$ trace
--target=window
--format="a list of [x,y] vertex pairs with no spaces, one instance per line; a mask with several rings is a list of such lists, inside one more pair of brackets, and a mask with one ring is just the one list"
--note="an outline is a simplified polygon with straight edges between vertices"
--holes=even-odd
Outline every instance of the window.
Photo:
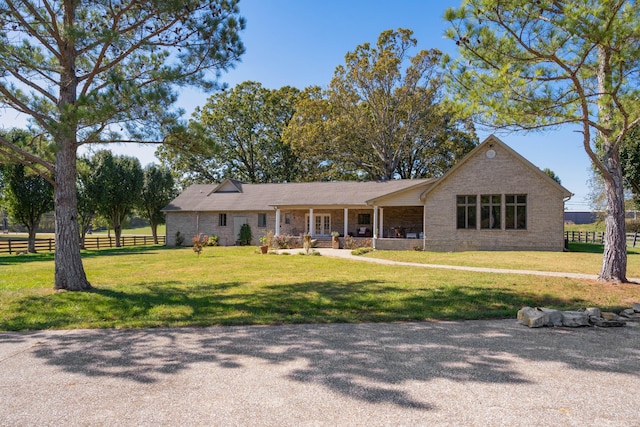
[[258,216],[258,227],[266,227],[267,225],[267,214],[265,213],[259,213]]
[[457,196],[457,229],[476,229],[476,196]]
[[371,215],[368,213],[364,214],[358,214],[358,224],[371,224]]
[[285,224],[290,225],[291,223],[291,213],[285,213]]
[[483,195],[480,197],[481,207],[480,205],[481,222],[480,224],[482,229],[501,229],[501,195]]
[[505,225],[506,229],[526,229],[526,203],[527,195],[505,195],[505,219],[506,223]]
[[227,214],[225,213],[220,213],[219,216],[219,226],[223,227],[226,226],[227,226]]

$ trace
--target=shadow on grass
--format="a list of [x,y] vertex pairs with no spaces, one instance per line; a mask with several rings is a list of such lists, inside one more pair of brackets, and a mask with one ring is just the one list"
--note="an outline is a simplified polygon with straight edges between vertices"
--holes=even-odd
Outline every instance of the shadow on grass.
[[429,319],[468,319],[513,317],[521,306],[542,306],[565,309],[588,305],[588,301],[577,298],[555,298],[547,295],[523,293],[506,288],[486,288],[479,286],[447,285],[421,288],[393,286],[377,280],[347,281],[319,281],[254,287],[238,282],[214,283],[189,281],[188,284],[177,281],[141,283],[122,290],[118,288],[96,288],[88,292],[65,292],[53,294],[24,296],[13,301],[0,317],[0,330],[24,330],[81,328],[184,326],[356,322],[418,321]]
[[[148,246],[129,246],[118,248],[111,248],[96,250],[82,250],[81,255],[82,259],[103,256],[137,255],[164,250],[170,250],[174,249],[159,245],[152,245]],[[34,262],[46,262],[54,260],[54,252],[40,252],[33,254],[27,254],[15,255],[4,254],[0,255],[0,265],[16,265]]]
[[[590,253],[603,254],[604,250],[604,245],[600,244],[591,243],[587,243],[569,242],[569,252]],[[640,254],[640,248],[627,248],[627,255],[636,255]]]

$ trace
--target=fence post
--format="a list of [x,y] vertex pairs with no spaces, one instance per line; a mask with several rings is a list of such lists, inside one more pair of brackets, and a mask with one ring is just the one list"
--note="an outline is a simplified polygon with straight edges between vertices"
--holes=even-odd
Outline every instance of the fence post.
[[638,236],[637,230],[635,233],[634,231],[633,247],[637,246],[636,245],[637,239],[637,234]]
[[12,252],[12,248],[11,239],[8,239],[8,247],[9,253],[11,256]]

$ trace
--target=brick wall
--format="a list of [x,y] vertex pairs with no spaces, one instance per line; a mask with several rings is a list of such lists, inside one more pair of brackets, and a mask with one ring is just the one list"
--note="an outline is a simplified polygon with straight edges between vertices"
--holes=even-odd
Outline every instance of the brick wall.
[[[564,248],[563,225],[563,195],[561,191],[501,146],[490,147],[495,151],[495,157],[489,159],[486,155],[488,146],[476,152],[474,156],[431,191],[427,196],[426,209],[427,222],[426,229],[426,249],[441,251],[484,250],[543,250],[560,251]],[[456,214],[456,195],[487,195],[490,194],[527,194],[527,230],[473,230],[457,229]],[[505,213],[503,202],[502,211],[503,218]]]

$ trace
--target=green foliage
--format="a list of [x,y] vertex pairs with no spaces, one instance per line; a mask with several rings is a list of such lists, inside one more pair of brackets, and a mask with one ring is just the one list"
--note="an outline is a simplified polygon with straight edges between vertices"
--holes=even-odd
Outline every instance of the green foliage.
[[251,228],[248,224],[243,224],[240,229],[238,238],[239,238],[240,245],[244,246],[246,245],[250,245],[253,238]]
[[182,246],[182,245],[184,242],[184,237],[179,230],[178,232],[177,230],[175,237],[175,243],[177,247]]
[[10,164],[2,167],[2,172],[6,185],[4,192],[4,203],[12,220],[21,224],[27,228],[29,235],[29,252],[35,252],[35,237],[42,215],[52,210],[54,206],[53,191],[52,185],[40,175],[30,175],[25,172],[25,166],[21,164]]
[[363,179],[423,178],[441,175],[478,143],[472,123],[457,114],[455,106],[442,97],[443,84],[439,67],[441,53],[437,50],[422,50],[410,57],[410,52],[418,45],[410,30],[382,31],[374,48],[368,43],[357,46],[355,50],[346,54],[344,65],[338,66],[328,89],[310,88],[305,91],[296,105],[296,114],[285,131],[285,139],[306,164],[323,166],[314,173],[314,179],[342,179],[356,177]]
[[196,110],[190,122],[187,130],[172,135],[170,140],[176,142],[167,144],[158,151],[159,157],[182,177],[183,183],[222,181],[225,177],[253,183],[264,182],[290,182],[299,180],[298,160],[292,151],[290,146],[282,141],[282,131],[294,114],[294,104],[299,91],[288,86],[275,90],[264,88],[260,83],[248,81],[236,86],[232,89],[212,95],[204,106]]
[[207,246],[218,246],[219,242],[219,236],[215,235],[210,235],[207,244]]
[[150,164],[143,171],[143,182],[141,190],[141,195],[136,202],[136,207],[145,219],[149,221],[154,238],[157,244],[157,225],[165,223],[165,214],[160,210],[168,205],[171,200],[176,196],[177,192],[173,176],[168,168]]
[[374,249],[370,247],[361,247],[352,251],[351,254],[357,256],[366,254],[373,251]]
[[125,219],[131,214],[135,206],[140,203],[141,194],[143,185],[143,172],[138,159],[130,156],[114,156],[109,150],[101,150],[95,154],[91,160],[92,172],[87,188],[88,192],[94,200],[96,212],[109,220],[116,236],[116,242],[117,246]]
[[582,136],[582,145],[603,178],[607,196],[608,228],[606,249],[600,278],[612,281],[625,281],[626,259],[624,237],[624,191],[619,150],[628,134],[640,125],[640,109],[637,102],[640,64],[640,3],[627,0],[582,0],[521,2],[513,0],[467,0],[458,10],[449,9],[444,17],[451,23],[446,34],[460,47],[460,57],[454,61],[447,57],[444,61],[451,71],[448,80],[458,100],[464,100],[477,119],[494,127],[519,130],[535,130],[562,125],[573,125]]
[[640,128],[634,128],[625,138],[624,142],[621,146],[620,153],[620,159],[622,164],[622,168],[626,186],[633,192],[636,208],[640,208]]
[[21,113],[32,119],[33,126],[52,138],[51,156],[18,147],[0,135],[0,155],[8,153],[23,163],[37,164],[55,183],[57,233],[63,233],[58,250],[65,254],[57,258],[55,287],[71,290],[85,290],[91,288],[83,269],[77,236],[76,156],[78,148],[84,144],[107,142],[162,142],[167,134],[179,125],[180,111],[172,107],[178,96],[173,87],[193,85],[208,91],[216,87],[219,73],[232,67],[245,50],[238,36],[246,24],[239,15],[238,0],[198,0],[146,2],[125,0],[117,3],[69,1],[61,2],[29,2],[1,3],[0,13],[0,107]]
[[555,181],[559,184],[561,184],[561,180],[560,179],[555,173],[555,172],[548,168],[546,168],[542,170],[543,172],[544,173]]
[[268,230],[266,234],[262,237],[260,239],[261,245],[270,247],[274,246],[274,231],[272,230]]

